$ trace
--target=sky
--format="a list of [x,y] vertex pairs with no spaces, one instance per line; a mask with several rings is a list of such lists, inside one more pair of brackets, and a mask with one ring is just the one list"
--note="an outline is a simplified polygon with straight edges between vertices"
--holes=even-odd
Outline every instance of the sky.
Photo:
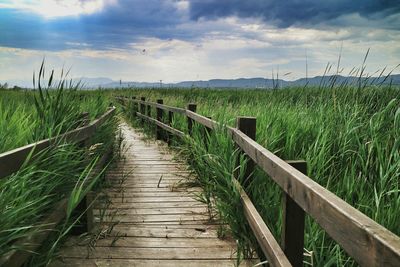
[[46,66],[60,72],[62,68],[71,69],[71,77],[107,77],[115,80],[152,82],[160,80],[167,82],[221,78],[258,77],[271,78],[272,72],[287,80],[322,75],[327,64],[333,64],[332,71],[346,75],[354,67],[360,67],[368,50],[367,71],[373,73],[385,67],[392,69],[400,63],[400,0],[289,0],[285,1],[263,0],[52,0],[0,0],[0,81],[11,80],[30,80],[34,71],[38,71],[42,60],[46,60]]

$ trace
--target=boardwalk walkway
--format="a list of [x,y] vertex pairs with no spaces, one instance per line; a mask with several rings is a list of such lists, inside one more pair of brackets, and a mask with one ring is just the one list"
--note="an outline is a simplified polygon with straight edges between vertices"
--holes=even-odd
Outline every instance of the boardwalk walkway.
[[[111,170],[107,173],[106,178],[111,186],[107,190],[109,205],[104,209],[104,201],[97,201],[94,212],[98,222],[103,217],[103,223],[97,222],[97,226],[104,229],[101,233],[85,242],[80,238],[70,238],[60,252],[62,257],[60,261],[54,262],[56,266],[215,266],[235,266],[235,252],[236,246],[234,240],[222,240],[217,237],[218,224],[209,222],[205,204],[197,201],[194,195],[201,189],[181,187],[177,186],[191,175],[184,163],[175,161],[173,154],[163,143],[150,140],[146,141],[144,137],[126,124],[122,122],[121,127],[126,143],[123,159]],[[251,266],[250,262],[244,262],[244,266]],[[102,212],[106,216],[99,216]]]

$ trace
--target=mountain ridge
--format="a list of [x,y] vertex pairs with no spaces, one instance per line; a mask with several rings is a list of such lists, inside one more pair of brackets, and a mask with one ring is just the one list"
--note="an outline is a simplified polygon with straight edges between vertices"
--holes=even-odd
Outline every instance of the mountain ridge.
[[[302,78],[292,81],[288,81],[281,79],[271,79],[259,77],[251,78],[221,79],[217,79],[190,81],[183,81],[175,83],[145,82],[140,82],[130,81],[126,82],[120,81],[116,81],[106,77],[102,77],[92,78],[84,77],[73,79],[74,84],[80,81],[84,89],[113,88],[158,88],[162,87],[167,88],[191,88],[195,87],[204,88],[241,88],[245,89],[256,88],[262,88],[266,89],[287,87],[292,86],[303,86],[308,85],[312,86],[327,85],[331,85],[334,79],[336,85],[347,83],[352,84],[364,83],[377,85],[382,84],[387,84],[400,85],[400,74],[394,74],[387,77],[379,77],[361,78],[353,76],[332,76],[317,76],[309,78]],[[11,86],[17,86],[27,88],[32,88],[32,84],[26,81],[16,80],[5,81]]]

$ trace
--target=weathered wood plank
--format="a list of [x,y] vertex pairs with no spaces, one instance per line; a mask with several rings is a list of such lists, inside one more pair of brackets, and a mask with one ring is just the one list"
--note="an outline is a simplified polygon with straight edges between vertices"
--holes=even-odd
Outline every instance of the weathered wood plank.
[[[125,215],[171,215],[176,214],[174,215],[181,214],[179,215],[187,214],[185,215],[196,214],[206,214],[207,212],[207,207],[205,206],[203,207],[189,207],[163,208],[154,208],[141,209],[143,208],[133,209],[119,210],[120,213]],[[111,214],[115,212],[115,209],[108,208],[106,212],[105,213],[106,215]],[[94,209],[93,212],[96,215],[103,214],[102,210]]]
[[175,135],[180,137],[184,137],[185,136],[184,132],[178,130],[170,126],[148,116],[142,114],[138,112],[136,114],[137,116],[153,123],[167,131]]
[[[189,266],[194,267],[231,267],[235,266],[235,259],[223,260],[205,260],[199,259],[193,260],[191,259],[187,260],[183,259],[179,260],[155,260],[147,259],[141,260],[119,259],[80,259],[67,258],[55,262],[50,266],[55,267],[74,267],[78,266],[85,267],[118,267],[135,266],[158,267],[162,266],[165,267],[185,267]],[[240,267],[249,267],[254,266],[256,262],[245,261],[240,264]]]
[[200,124],[210,129],[215,129],[218,127],[218,123],[215,121],[199,114],[194,111],[188,110],[186,110],[186,116]]
[[[207,248],[205,247],[213,248],[218,248],[227,247],[227,243],[232,249],[236,248],[235,247],[234,243],[228,243],[226,241],[218,239],[216,236],[201,237],[197,236],[177,237],[178,238],[172,237],[167,234],[163,237],[135,237],[113,236],[102,239],[97,240],[95,244],[97,248],[98,247],[125,247],[134,249],[137,248]],[[69,240],[64,247],[79,246],[83,247],[88,245],[88,242],[76,240],[75,242]],[[121,232],[120,235],[124,235]]]
[[87,251],[77,246],[72,247],[66,247],[61,252],[61,256],[65,257],[78,258],[105,259],[178,259],[187,259],[189,258],[194,260],[199,259],[232,259],[235,255],[233,249],[229,247],[215,248],[137,248],[133,249],[122,247],[96,247],[96,249],[91,251]]
[[234,140],[246,153],[250,157],[303,209],[335,240],[342,246],[344,250],[356,260],[361,266],[400,266],[400,238],[353,207],[328,190],[323,187],[278,157],[238,130],[230,128]]
[[124,215],[123,212],[117,212],[117,214],[108,216],[106,215],[101,219],[105,222],[109,222],[113,221],[125,223],[136,223],[141,222],[139,223],[156,222],[172,222],[195,221],[206,221],[210,218],[206,214],[202,215],[192,214],[175,214],[153,215],[129,215],[131,214]]
[[43,140],[18,148],[0,154],[0,179],[5,177],[19,170],[29,155],[32,153],[32,156],[36,155],[45,149],[52,145],[55,145],[64,140],[70,142],[80,142],[90,137],[102,123],[115,113],[115,107],[109,110],[98,119],[95,120],[87,126],[81,127],[63,134],[59,136]]

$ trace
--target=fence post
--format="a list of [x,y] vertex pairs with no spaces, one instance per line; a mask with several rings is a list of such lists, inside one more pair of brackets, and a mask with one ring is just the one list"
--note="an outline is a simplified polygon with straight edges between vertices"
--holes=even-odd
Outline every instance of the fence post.
[[[140,113],[143,115],[145,115],[145,107],[144,103],[140,103]],[[141,101],[145,102],[146,100],[146,98],[145,97],[141,97]]]
[[[237,117],[237,129],[239,130],[249,137],[254,140],[256,139],[256,118],[254,117]],[[251,176],[254,171],[255,167],[255,165],[253,161],[249,158],[248,159],[247,163],[245,167],[245,171],[243,187],[245,188],[250,184],[251,180]],[[239,165],[239,161],[238,164],[236,165]]]
[[[71,230],[71,234],[75,235],[79,235],[85,232],[89,232],[93,229],[94,219],[92,206],[89,206],[92,200],[93,193],[90,190],[83,198],[81,201],[76,207],[73,212],[73,216],[80,216],[83,212],[83,214],[80,220],[77,224],[73,226]],[[82,113],[82,125],[85,126],[90,123],[89,112]],[[85,149],[89,149],[91,142],[91,138],[87,138],[79,145]]]
[[[144,103],[140,103],[140,113],[143,115],[147,115],[145,114],[146,112],[146,107]],[[146,100],[146,98],[145,97],[141,97],[141,101],[145,102]],[[142,117],[141,120],[142,124],[144,124],[144,120],[145,121]]]
[[[208,151],[210,139],[210,135],[212,131],[212,129],[205,126],[204,129],[203,136],[204,134],[204,143],[206,150],[207,151]],[[207,117],[208,119],[212,119],[212,117],[208,116]]]
[[[286,256],[290,262],[294,267],[299,267],[303,266],[304,233],[305,221],[305,213],[303,209],[287,194],[283,191],[283,196],[282,203],[283,207],[282,222],[281,246]],[[287,161],[288,165],[289,164],[304,174],[307,174],[307,163],[302,160],[297,161]]]
[[[188,126],[188,131],[190,136],[192,135],[193,125],[193,121],[192,119],[188,117],[187,119],[189,120],[187,120]],[[188,104],[187,109],[193,112],[196,112],[197,106],[197,105],[193,103],[189,103],[191,104]]]
[[136,97],[134,96],[131,97],[132,101],[132,105],[133,117],[136,117],[137,105],[136,101],[135,103]]
[[94,219],[93,206],[93,202],[95,199],[94,195],[95,195],[93,191],[89,191],[85,197],[86,211],[86,229],[89,233],[93,231],[94,227]]
[[[171,126],[172,126],[173,117],[173,113],[174,112],[170,111],[168,113],[168,125]],[[168,145],[171,145],[172,143],[172,139],[173,135],[172,134],[168,132],[167,135],[167,139]]]
[[[156,134],[157,140],[164,140],[164,137],[162,128],[159,126],[157,126],[156,129]],[[163,109],[156,107],[156,119],[161,122],[162,122],[163,116]],[[155,102],[157,102],[157,104],[163,104],[163,99],[159,99]]]
[[147,105],[147,116],[150,117],[151,117],[151,106],[149,105]]

